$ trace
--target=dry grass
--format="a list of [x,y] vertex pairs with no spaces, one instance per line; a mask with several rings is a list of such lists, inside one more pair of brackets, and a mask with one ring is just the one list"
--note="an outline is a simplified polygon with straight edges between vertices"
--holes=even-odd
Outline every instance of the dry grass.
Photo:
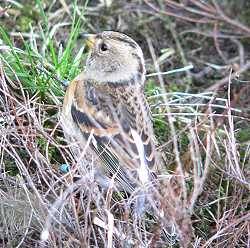
[[[33,22],[27,30],[17,33],[17,27],[8,27],[7,23],[19,18],[23,10],[14,4],[0,7],[0,14],[5,22],[7,32],[1,31],[0,42],[0,183],[0,246],[7,247],[177,247],[250,247],[250,217],[249,206],[250,150],[249,137],[242,139],[249,130],[249,81],[245,83],[249,74],[246,57],[248,46],[237,36],[239,55],[223,61],[222,65],[218,65],[222,55],[231,56],[230,52],[221,48],[218,41],[219,33],[214,39],[216,49],[212,55],[196,55],[198,49],[215,45],[203,40],[199,47],[185,46],[180,33],[187,32],[189,23],[179,24],[178,19],[180,15],[189,21],[193,12],[200,17],[204,13],[200,10],[205,7],[211,10],[205,25],[209,25],[209,20],[223,22],[222,29],[228,25],[233,30],[240,27],[240,36],[249,35],[246,25],[230,21],[215,1],[205,4],[200,1],[192,1],[192,6],[175,4],[171,1],[166,1],[166,5],[161,1],[137,1],[126,5],[119,1],[105,7],[90,2],[88,8],[83,4],[74,5],[65,0],[51,5],[38,1],[33,11],[40,17]],[[155,129],[160,143],[158,149],[163,153],[164,161],[153,194],[153,199],[162,211],[155,211],[140,218],[135,218],[130,205],[131,197],[122,192],[105,191],[98,186],[93,177],[93,169],[96,165],[91,160],[83,164],[82,160],[73,156],[70,149],[73,144],[66,144],[59,122],[59,115],[62,102],[63,88],[59,81],[70,81],[81,70],[85,54],[81,44],[82,40],[76,40],[80,33],[86,31],[96,31],[93,27],[100,29],[117,29],[131,34],[144,48],[147,61],[148,73],[156,73],[156,77],[148,77],[148,85],[146,91],[155,121]],[[192,61],[194,69],[201,68],[200,72],[192,70],[181,74],[176,73],[167,79],[161,72],[178,67],[187,66]],[[165,9],[169,4],[173,13],[178,14],[177,19],[168,19]],[[71,165],[69,172],[62,172],[59,167],[63,164]],[[170,46],[174,48],[173,53],[169,50],[159,51]],[[203,82],[202,87],[196,87],[197,81]],[[161,30],[152,35],[155,26]],[[213,71],[218,78],[208,77]],[[205,90],[214,86],[213,92]],[[224,91],[214,91],[223,86]],[[233,63],[233,71],[227,69]],[[4,34],[10,35],[9,41]],[[241,85],[235,88],[237,81]],[[187,29],[181,30],[181,25]],[[165,33],[170,36],[167,40]],[[112,12],[113,17],[108,18]]]

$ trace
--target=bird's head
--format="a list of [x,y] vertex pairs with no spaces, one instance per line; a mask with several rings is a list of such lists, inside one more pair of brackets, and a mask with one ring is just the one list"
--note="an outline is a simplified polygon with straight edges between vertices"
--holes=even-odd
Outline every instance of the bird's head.
[[87,45],[90,49],[90,52],[86,62],[85,75],[88,79],[92,79],[100,83],[108,82],[113,83],[143,83],[145,79],[145,65],[142,51],[140,47],[133,39],[122,33],[110,31],[105,31],[99,34],[91,35],[87,35]]

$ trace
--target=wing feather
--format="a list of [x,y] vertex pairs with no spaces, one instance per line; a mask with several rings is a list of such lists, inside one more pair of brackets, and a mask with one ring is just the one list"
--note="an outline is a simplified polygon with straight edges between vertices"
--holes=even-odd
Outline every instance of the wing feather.
[[[93,150],[98,154],[103,161],[109,173],[113,174],[117,174],[118,181],[128,184],[128,188],[133,188],[134,184],[128,183],[133,178],[136,183],[136,179],[134,173],[141,165],[141,159],[140,152],[138,148],[138,144],[131,133],[135,132],[139,135],[143,148],[144,161],[147,167],[151,169],[155,166],[156,161],[155,156],[155,147],[153,137],[153,130],[150,118],[149,110],[143,93],[143,89],[129,86],[114,86],[107,84],[103,85],[93,84],[93,82],[81,82],[77,84],[74,97],[71,107],[71,113],[73,120],[87,139],[91,132],[95,139],[97,146],[92,145]],[[131,174],[126,171],[122,168],[128,168]]]

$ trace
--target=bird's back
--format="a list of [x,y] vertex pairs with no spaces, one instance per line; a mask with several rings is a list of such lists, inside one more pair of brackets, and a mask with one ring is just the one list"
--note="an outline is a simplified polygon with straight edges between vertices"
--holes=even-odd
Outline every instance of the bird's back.
[[[100,158],[105,167],[107,174],[112,175],[117,174],[118,181],[131,180],[136,182],[147,181],[141,178],[144,176],[150,178],[150,174],[155,168],[158,161],[155,149],[155,143],[150,113],[144,94],[142,85],[115,85],[110,83],[104,84],[99,84],[95,82],[86,80],[79,80],[71,85],[67,91],[66,95],[70,95],[73,87],[74,94],[70,109],[71,118],[74,124],[85,140],[92,134],[94,141],[90,144],[92,149]],[[70,108],[64,106],[63,110]],[[143,174],[139,170],[144,170]]]

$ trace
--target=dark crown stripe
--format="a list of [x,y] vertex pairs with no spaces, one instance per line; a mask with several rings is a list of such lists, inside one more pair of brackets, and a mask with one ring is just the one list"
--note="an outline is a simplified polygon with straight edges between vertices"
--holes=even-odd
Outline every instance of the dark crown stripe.
[[137,43],[131,40],[126,37],[112,37],[113,40],[124,42],[126,43],[130,46],[134,48],[138,48],[138,45],[136,44]]

